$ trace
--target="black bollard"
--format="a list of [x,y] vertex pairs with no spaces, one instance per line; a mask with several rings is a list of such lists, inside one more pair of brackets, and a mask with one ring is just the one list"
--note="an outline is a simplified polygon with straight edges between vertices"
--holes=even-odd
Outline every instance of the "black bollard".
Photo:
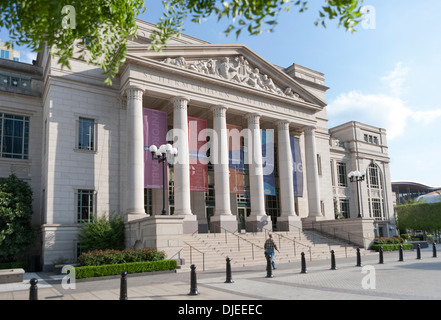
[[38,289],[37,285],[38,281],[36,278],[32,278],[30,281],[30,287],[29,296],[29,300],[38,300]]
[[225,283],[234,283],[233,279],[232,281],[231,263],[230,264],[231,260],[228,256],[226,259],[226,279]]
[[421,260],[421,249],[420,244],[417,244],[417,259],[420,260]]
[[404,261],[403,254],[403,247],[401,244],[399,247],[399,260],[400,262]]
[[384,247],[380,246],[379,251],[379,264],[383,264],[384,263],[383,254],[383,248]]
[[434,242],[433,245],[433,258],[436,258],[437,256],[436,242]]
[[128,300],[127,291],[127,273],[126,271],[122,271],[121,273],[120,288],[120,296],[119,300]]
[[301,273],[303,274],[307,273],[306,265],[305,254],[303,251],[301,254]]
[[271,259],[270,255],[265,252],[265,257],[267,261],[267,268],[266,266],[267,273],[266,278],[273,278],[272,270]]
[[336,270],[336,265],[335,254],[334,250],[331,250],[331,270]]
[[193,263],[193,265],[191,265],[191,282],[190,293],[187,295],[199,295],[199,293],[197,287],[196,271],[196,267]]
[[356,265],[357,267],[361,267],[362,266],[361,261],[361,257],[360,248],[357,248],[357,261]]

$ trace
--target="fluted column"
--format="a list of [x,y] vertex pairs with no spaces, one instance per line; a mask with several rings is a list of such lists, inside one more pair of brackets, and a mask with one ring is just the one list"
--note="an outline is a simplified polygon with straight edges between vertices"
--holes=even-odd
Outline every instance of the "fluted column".
[[174,145],[178,151],[177,159],[174,165],[174,200],[175,206],[174,215],[179,215],[184,216],[184,233],[192,233],[197,230],[197,221],[191,210],[190,193],[190,177],[188,131],[188,118],[187,107],[190,99],[182,96],[179,96],[172,99],[174,105],[173,118],[173,135],[175,140]]
[[289,131],[289,121],[284,120],[277,122],[278,134],[278,157],[279,173],[280,201],[281,213],[277,220],[278,230],[281,231],[295,231],[299,228],[301,228],[301,220],[297,215],[295,209],[294,187],[293,166],[293,162]]
[[137,218],[146,216],[144,205],[144,157],[143,124],[143,89],[135,87],[126,88],[127,100],[127,205],[126,210],[127,216],[127,220],[132,220]]
[[308,218],[319,219],[323,217],[321,212],[320,203],[320,197],[319,180],[317,158],[316,143],[315,139],[316,127],[308,127],[305,131],[305,150],[306,166],[307,186],[308,194],[309,214]]
[[259,232],[268,229],[272,230],[271,217],[266,215],[265,206],[264,181],[263,177],[262,154],[262,144],[260,124],[260,115],[252,113],[247,115],[248,127],[248,153],[249,177],[251,212],[249,217],[247,217],[246,226],[247,231],[252,232],[258,231]]
[[212,106],[213,116],[213,129],[216,135],[213,144],[212,151],[215,159],[214,168],[215,190],[215,214],[210,220],[210,230],[213,232],[222,232],[226,229],[232,232],[236,232],[238,227],[236,217],[232,215],[230,207],[230,196],[229,173],[229,160],[228,137],[226,118],[227,107],[222,105]]

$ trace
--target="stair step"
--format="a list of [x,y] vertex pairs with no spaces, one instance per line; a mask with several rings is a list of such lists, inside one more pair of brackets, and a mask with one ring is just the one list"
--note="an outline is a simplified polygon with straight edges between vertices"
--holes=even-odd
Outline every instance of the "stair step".
[[[185,262],[184,269],[192,264],[196,265],[201,269],[207,270],[212,269],[224,269],[226,264],[226,258],[230,257],[232,267],[242,267],[266,264],[263,247],[268,235],[264,233],[240,233],[236,234],[226,233],[221,233],[217,234],[202,234],[184,235],[184,247],[181,253],[181,257]],[[348,245],[341,241],[334,240],[330,240],[319,234],[308,231],[300,232],[273,232],[275,242],[281,253],[277,253],[276,258],[278,262],[291,262],[300,261],[301,257],[301,252],[305,252],[307,260],[317,260],[330,259],[330,251],[334,250],[336,258],[345,257],[356,256],[356,247]],[[370,251],[362,249],[362,254],[366,254]]]

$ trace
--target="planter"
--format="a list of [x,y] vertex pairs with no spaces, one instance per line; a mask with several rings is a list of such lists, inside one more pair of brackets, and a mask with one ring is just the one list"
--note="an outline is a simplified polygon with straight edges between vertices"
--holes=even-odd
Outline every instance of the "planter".
[[415,249],[416,249],[418,244],[419,244],[421,249],[426,248],[430,247],[429,246],[428,242],[426,241],[409,241],[406,243],[412,244],[414,248]]
[[23,276],[25,272],[24,269],[2,269],[4,270],[0,270],[0,284],[14,283],[19,282],[23,282]]

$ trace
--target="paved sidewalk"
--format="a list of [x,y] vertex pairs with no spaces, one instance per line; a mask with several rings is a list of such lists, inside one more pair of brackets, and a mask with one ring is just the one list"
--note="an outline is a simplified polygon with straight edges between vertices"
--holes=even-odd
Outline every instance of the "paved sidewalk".
[[[266,278],[265,265],[246,269],[232,270],[233,283],[224,283],[226,277],[224,268],[217,271],[197,271],[198,296],[189,296],[190,286],[190,273],[187,269],[174,273],[158,273],[146,275],[129,275],[127,283],[129,300],[184,300],[188,301],[201,300],[300,300],[383,300],[387,299],[400,300],[441,300],[441,255],[437,258],[432,257],[431,248],[421,250],[422,260],[416,260],[416,251],[404,251],[404,262],[398,262],[398,252],[384,252],[384,264],[378,264],[379,260],[377,254],[362,257],[362,267],[356,267],[356,258],[336,259],[337,270],[330,270],[330,260],[307,262],[307,274],[301,274],[300,263],[280,264],[273,272],[273,278]],[[62,277],[49,273],[26,273],[23,283],[0,285],[0,300],[29,300],[29,280],[34,277],[38,278],[38,300],[118,300],[120,292],[120,277],[102,280],[77,280],[75,289],[66,290],[62,288],[61,281]]]

